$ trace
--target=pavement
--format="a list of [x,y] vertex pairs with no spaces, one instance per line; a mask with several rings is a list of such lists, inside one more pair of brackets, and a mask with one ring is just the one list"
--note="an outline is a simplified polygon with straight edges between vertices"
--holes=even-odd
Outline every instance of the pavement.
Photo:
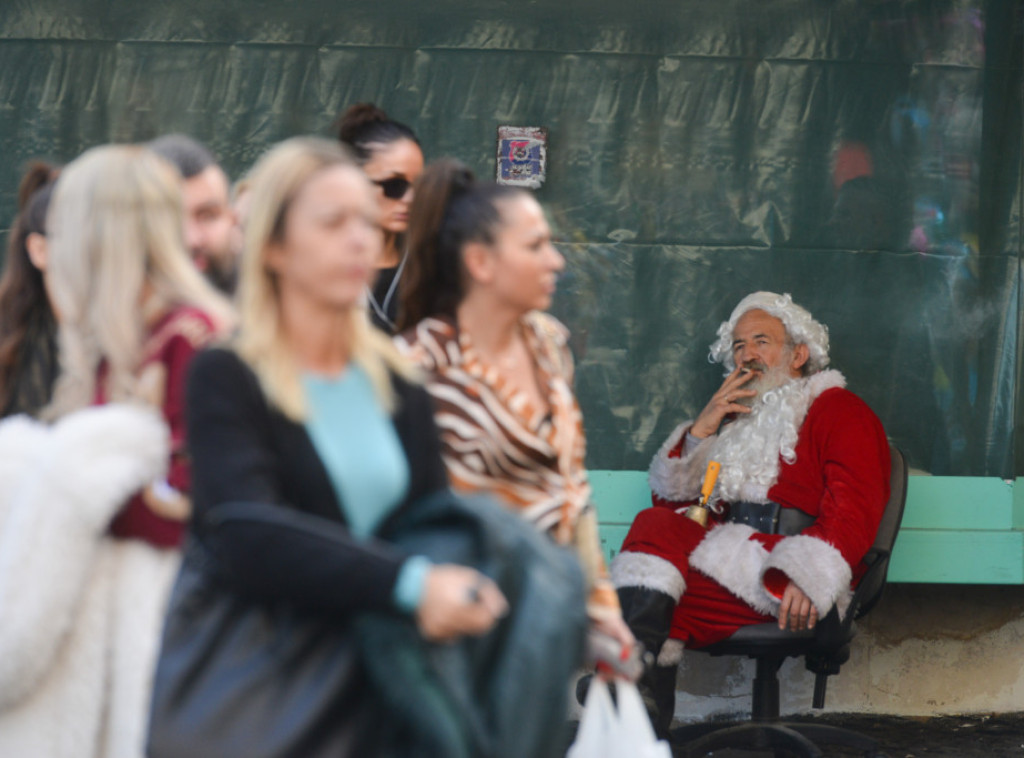
[[[891,758],[1024,758],[1024,713],[948,717],[915,718],[848,714],[827,714],[820,716],[798,717],[787,720],[839,726],[855,730],[878,741],[883,754]],[[724,750],[713,753],[714,758],[758,758],[771,755],[771,752]],[[837,758],[862,757],[863,752],[840,749],[829,749],[822,745],[824,755]]]

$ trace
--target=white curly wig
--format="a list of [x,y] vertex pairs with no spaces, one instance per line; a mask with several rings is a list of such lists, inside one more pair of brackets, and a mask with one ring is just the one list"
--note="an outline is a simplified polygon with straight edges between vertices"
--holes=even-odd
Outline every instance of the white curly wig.
[[734,329],[739,319],[748,311],[761,310],[781,320],[790,339],[796,345],[805,344],[810,352],[807,367],[808,374],[813,374],[825,368],[829,362],[829,339],[827,327],[816,321],[806,309],[794,303],[790,294],[779,294],[760,290],[743,298],[733,311],[729,319],[721,324],[718,330],[718,338],[710,347],[709,360],[722,363],[730,373],[735,367],[732,346]]

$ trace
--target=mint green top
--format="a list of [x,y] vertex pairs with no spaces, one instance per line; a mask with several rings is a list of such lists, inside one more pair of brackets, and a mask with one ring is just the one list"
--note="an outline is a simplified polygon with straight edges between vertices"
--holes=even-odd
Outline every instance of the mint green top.
[[[301,379],[310,411],[304,426],[324,465],[353,535],[361,539],[368,539],[388,514],[401,503],[409,488],[409,467],[400,441],[391,419],[379,403],[370,380],[364,370],[356,364],[351,364],[335,378],[305,373]],[[401,568],[395,588],[395,602],[400,608],[412,612],[418,606],[426,573],[431,566],[427,559],[417,556],[406,561]]]

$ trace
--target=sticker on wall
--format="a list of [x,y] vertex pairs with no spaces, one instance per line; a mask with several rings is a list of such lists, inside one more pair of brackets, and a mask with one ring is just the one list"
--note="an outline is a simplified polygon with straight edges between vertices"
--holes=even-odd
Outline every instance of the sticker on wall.
[[497,144],[497,183],[535,189],[540,187],[546,177],[546,153],[547,131],[542,127],[525,127],[499,126]]

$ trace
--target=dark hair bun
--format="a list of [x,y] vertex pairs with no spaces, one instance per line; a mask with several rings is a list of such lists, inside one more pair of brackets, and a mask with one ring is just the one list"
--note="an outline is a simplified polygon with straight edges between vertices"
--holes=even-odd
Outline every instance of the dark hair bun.
[[419,141],[412,129],[404,124],[392,120],[382,109],[371,103],[359,103],[350,107],[344,112],[336,123],[336,130],[339,140],[350,148],[361,162],[367,161],[379,145],[391,143],[405,138],[420,146]]
[[348,108],[341,116],[338,123],[338,134],[340,141],[356,147],[362,141],[361,137],[367,132],[367,128],[379,124],[384,124],[391,121],[385,111],[372,103],[357,103]]

